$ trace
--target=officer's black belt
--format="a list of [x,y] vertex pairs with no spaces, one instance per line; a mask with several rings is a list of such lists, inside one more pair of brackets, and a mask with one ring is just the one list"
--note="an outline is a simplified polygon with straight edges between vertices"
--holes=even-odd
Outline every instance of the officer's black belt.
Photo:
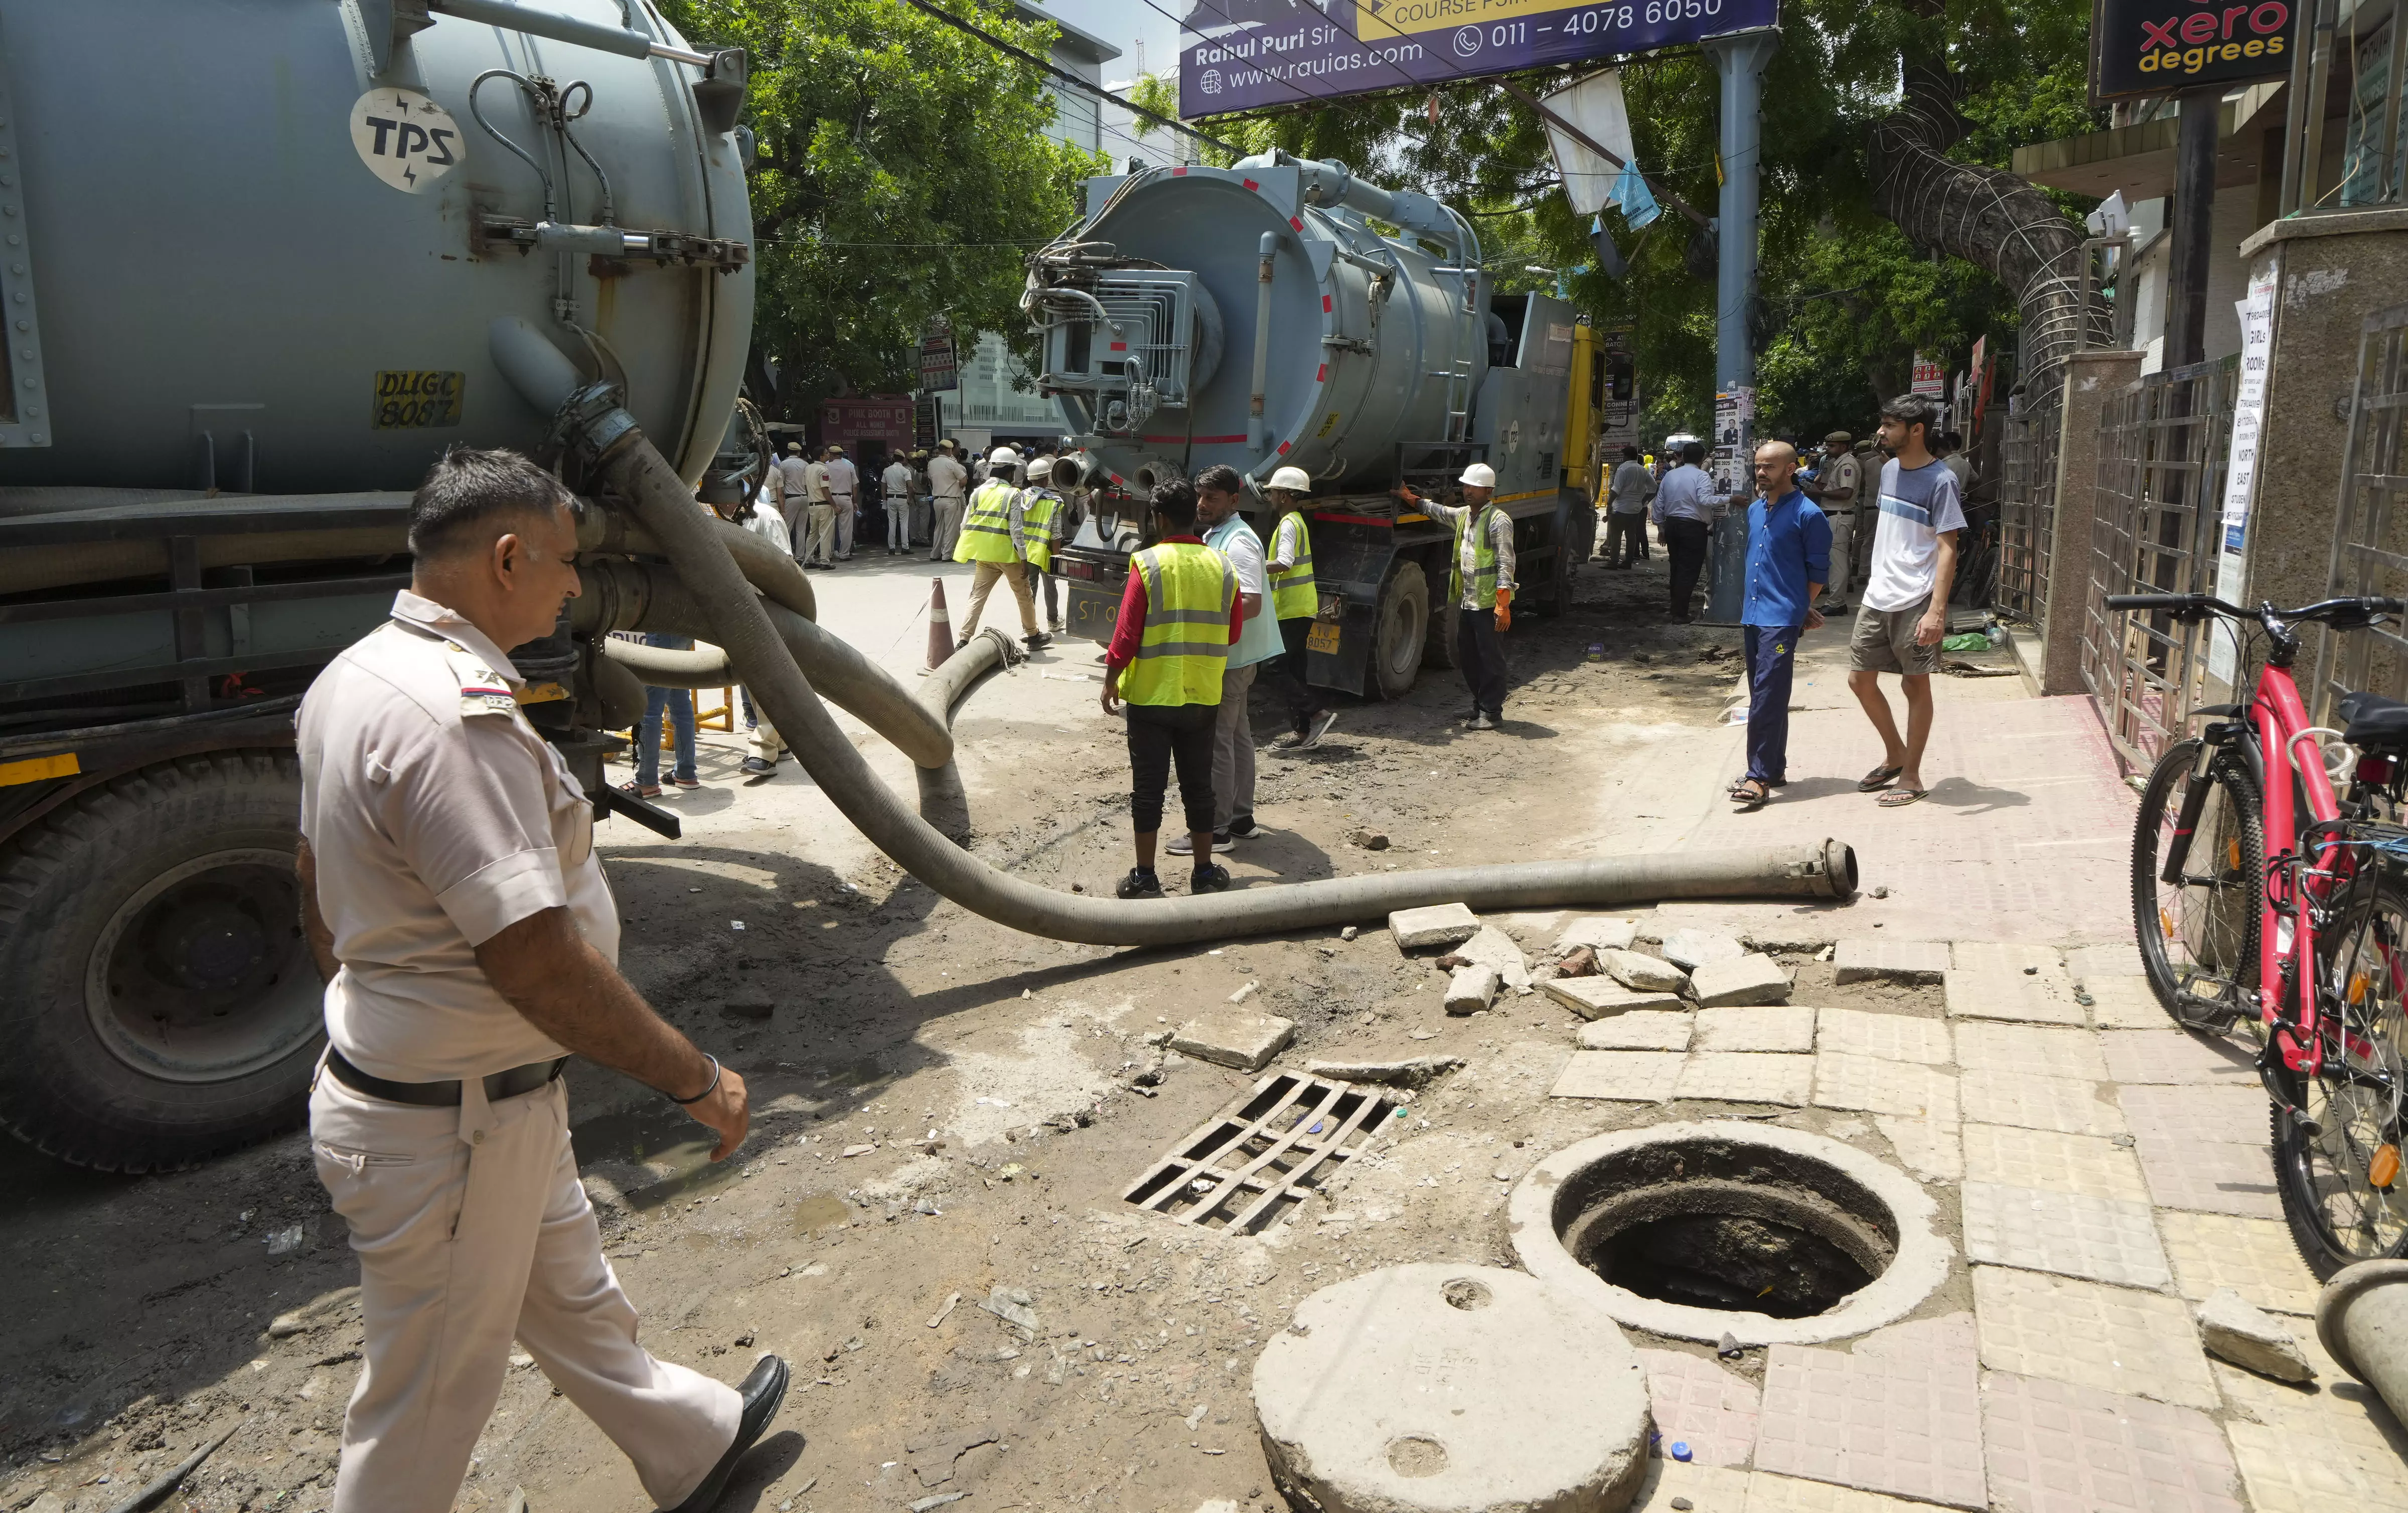
[[[387,1102],[424,1106],[459,1106],[462,1102],[462,1082],[457,1079],[423,1082],[392,1081],[362,1071],[336,1050],[329,1050],[325,1067],[343,1084],[360,1093]],[[488,1104],[536,1091],[562,1075],[567,1057],[520,1065],[481,1078]]]

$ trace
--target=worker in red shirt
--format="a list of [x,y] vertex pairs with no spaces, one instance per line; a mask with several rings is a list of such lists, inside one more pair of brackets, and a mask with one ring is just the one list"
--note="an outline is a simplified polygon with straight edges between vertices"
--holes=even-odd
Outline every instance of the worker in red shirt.
[[1164,895],[1154,863],[1168,778],[1175,764],[1194,857],[1191,893],[1216,892],[1230,887],[1230,874],[1211,859],[1214,816],[1212,758],[1223,671],[1243,623],[1244,611],[1234,566],[1196,535],[1197,493],[1190,483],[1181,480],[1156,486],[1150,496],[1157,544],[1134,553],[1115,629],[1108,647],[1101,704],[1106,714],[1125,714],[1133,776],[1132,803],[1136,864],[1115,892],[1123,900]]

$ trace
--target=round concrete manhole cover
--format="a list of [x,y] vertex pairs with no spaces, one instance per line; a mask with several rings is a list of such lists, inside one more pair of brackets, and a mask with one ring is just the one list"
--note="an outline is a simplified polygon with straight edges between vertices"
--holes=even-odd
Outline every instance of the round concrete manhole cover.
[[1841,1142],[1805,1132],[1729,1121],[1665,1124],[1595,1137],[1548,1156],[1527,1173],[1509,1202],[1508,1220],[1516,1254],[1532,1275],[1585,1294],[1626,1326],[1710,1343],[1728,1333],[1746,1345],[1818,1343],[1859,1334],[1903,1318],[1944,1279],[1953,1251],[1933,1227],[1937,1206],[1911,1178]]
[[1275,1337],[1254,1365],[1253,1394],[1273,1475],[1292,1502],[1336,1513],[1469,1513],[1551,1506],[1615,1513],[1628,1505],[1642,1480],[1650,1422],[1644,1377],[1634,1350],[1595,1302],[1516,1271],[1415,1263],[1368,1273],[1319,1292],[1299,1304],[1291,1327]]

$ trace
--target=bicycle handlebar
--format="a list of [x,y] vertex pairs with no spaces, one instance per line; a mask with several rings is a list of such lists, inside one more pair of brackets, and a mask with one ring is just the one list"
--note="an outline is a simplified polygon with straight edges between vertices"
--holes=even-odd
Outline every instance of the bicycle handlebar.
[[2268,604],[2253,611],[2205,594],[2108,594],[2104,606],[2111,611],[2169,611],[2177,615],[2213,612],[2238,619],[2268,621],[2349,620],[2368,621],[2377,616],[2408,614],[2408,604],[2398,598],[2365,597],[2331,599],[2290,609],[2279,609]]

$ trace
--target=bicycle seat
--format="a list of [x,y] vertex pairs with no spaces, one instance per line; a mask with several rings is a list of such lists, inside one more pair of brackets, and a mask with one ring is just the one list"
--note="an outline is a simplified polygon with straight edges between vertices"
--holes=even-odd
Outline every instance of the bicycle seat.
[[2408,749],[2408,704],[2368,692],[2346,692],[2339,701],[2338,711],[2345,722],[2344,740],[2363,749]]

